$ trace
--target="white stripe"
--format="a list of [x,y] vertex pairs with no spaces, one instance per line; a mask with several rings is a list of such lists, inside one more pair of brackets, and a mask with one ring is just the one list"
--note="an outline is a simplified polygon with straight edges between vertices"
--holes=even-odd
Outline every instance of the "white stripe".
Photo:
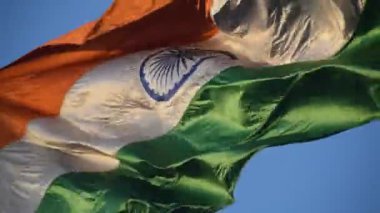
[[198,89],[222,70],[232,66],[235,62],[222,55],[206,61],[200,65],[198,69],[169,101],[158,102],[151,98],[144,89],[140,80],[139,70],[144,59],[155,51],[145,51],[110,61],[97,67],[82,77],[68,92],[62,106],[60,116],[56,118],[42,118],[33,120],[29,123],[25,137],[19,142],[13,143],[0,151],[0,187],[1,191],[0,208],[0,213],[31,213],[35,211],[43,197],[45,192],[54,179],[68,172],[81,171],[108,171],[117,168],[119,162],[114,157],[115,153],[122,147],[133,142],[137,142],[157,137],[166,133],[178,123],[186,108]]

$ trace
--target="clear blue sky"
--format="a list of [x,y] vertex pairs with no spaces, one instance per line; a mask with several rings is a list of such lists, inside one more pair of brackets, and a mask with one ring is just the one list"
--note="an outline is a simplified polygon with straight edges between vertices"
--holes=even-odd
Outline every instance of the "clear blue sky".
[[[235,193],[236,203],[222,212],[229,213],[380,213],[380,171],[378,163],[380,162],[380,122],[375,122],[365,126],[325,139],[316,142],[268,149],[260,153],[249,162],[243,171]],[[43,43],[83,24],[98,17],[110,4],[112,0],[0,0],[0,66],[5,65]]]

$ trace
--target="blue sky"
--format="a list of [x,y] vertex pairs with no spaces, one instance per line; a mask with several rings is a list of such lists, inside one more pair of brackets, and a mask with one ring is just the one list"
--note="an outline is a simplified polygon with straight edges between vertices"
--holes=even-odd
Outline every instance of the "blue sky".
[[[375,122],[332,137],[311,143],[292,145],[268,149],[255,156],[247,165],[243,171],[235,192],[236,203],[221,212],[226,213],[330,213],[380,213],[380,170],[377,164],[380,160],[380,122]],[[111,0],[96,1],[92,0],[0,0],[0,66],[5,65],[47,41],[98,17],[110,4]]]

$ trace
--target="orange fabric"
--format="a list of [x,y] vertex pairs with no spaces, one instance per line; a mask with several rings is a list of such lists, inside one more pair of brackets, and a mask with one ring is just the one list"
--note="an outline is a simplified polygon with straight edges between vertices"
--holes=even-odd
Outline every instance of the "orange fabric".
[[90,23],[58,39],[52,41],[32,52],[0,71],[0,148],[23,136],[28,122],[32,119],[47,116],[55,116],[59,114],[60,108],[66,93],[78,78],[95,66],[109,59],[144,49],[181,45],[191,42],[195,42],[207,39],[215,34],[217,30],[208,16],[210,0],[116,0],[112,6],[99,21]]

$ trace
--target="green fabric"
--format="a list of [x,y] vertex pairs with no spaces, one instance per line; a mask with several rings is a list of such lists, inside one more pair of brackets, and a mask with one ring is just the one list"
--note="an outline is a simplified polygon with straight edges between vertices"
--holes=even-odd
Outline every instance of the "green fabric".
[[126,146],[118,152],[117,157],[121,162],[120,169],[106,173],[73,173],[64,175],[56,179],[49,188],[38,210],[41,213],[137,212],[214,212],[233,202],[233,190],[241,169],[249,158],[263,148],[297,142],[304,142],[334,134],[380,118],[380,29],[380,0],[369,0],[354,39],[335,57],[329,60],[301,63],[275,67],[268,67],[257,69],[232,68],[223,72],[208,83],[195,96],[179,124],[167,134],[159,138]]

